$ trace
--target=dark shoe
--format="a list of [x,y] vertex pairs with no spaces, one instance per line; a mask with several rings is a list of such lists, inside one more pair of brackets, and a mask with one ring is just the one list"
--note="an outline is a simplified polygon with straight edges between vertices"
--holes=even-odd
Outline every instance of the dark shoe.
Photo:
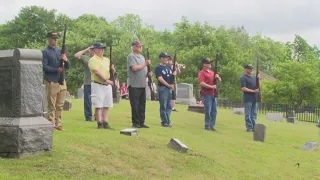
[[150,127],[144,124],[143,124],[139,126],[142,128],[148,128]]
[[209,128],[205,128],[206,131],[211,131],[211,129]]
[[108,122],[104,121],[102,123],[104,129],[113,129],[109,126]]
[[211,131],[218,131],[214,128],[210,128]]
[[249,132],[253,132],[253,130],[252,129],[248,129],[245,131]]
[[166,124],[161,124],[162,127],[168,127],[168,125]]
[[132,127],[135,128],[140,128],[142,127],[138,124],[133,124]]
[[59,127],[54,128],[59,131],[64,131],[63,127],[59,126]]
[[86,120],[86,122],[95,122],[92,120]]
[[103,124],[101,122],[97,122],[98,127],[96,128],[100,129],[103,129]]

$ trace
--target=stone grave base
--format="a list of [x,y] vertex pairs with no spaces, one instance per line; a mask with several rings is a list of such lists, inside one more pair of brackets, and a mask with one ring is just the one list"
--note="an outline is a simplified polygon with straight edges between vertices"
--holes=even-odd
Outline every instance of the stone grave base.
[[47,120],[41,116],[36,117],[32,117],[10,118],[6,118],[0,117],[0,157],[17,158],[30,154],[35,154],[41,152],[47,151],[51,151],[52,147],[53,136],[53,128],[52,123]]
[[189,105],[188,107],[188,111],[196,112],[200,113],[204,113],[204,106],[203,105],[199,105],[195,104],[196,105]]
[[176,104],[184,104],[185,105],[196,104],[196,99],[194,98],[178,98],[177,96],[176,100]]

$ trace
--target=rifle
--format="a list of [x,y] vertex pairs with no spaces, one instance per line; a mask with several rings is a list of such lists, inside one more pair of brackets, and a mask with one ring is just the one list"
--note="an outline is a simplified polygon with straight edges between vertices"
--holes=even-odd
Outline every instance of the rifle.
[[[175,52],[173,60],[173,72],[176,71],[176,58],[177,54],[175,49]],[[176,86],[175,88],[176,80],[176,76],[173,76],[173,79],[174,91],[176,91]]]
[[[177,54],[175,49],[175,52],[173,60],[173,73],[176,69],[176,56]],[[172,77],[174,77],[173,80],[173,84],[175,84],[176,83],[175,76]]]
[[109,69],[110,73],[110,80],[112,80],[114,85],[112,87],[113,98],[116,98],[117,96],[117,88],[115,83],[116,73],[114,73],[114,70],[112,68],[113,63],[112,60],[112,41],[110,44],[110,68],[109,66],[110,70]]
[[216,89],[214,90],[214,94],[217,99],[218,97],[218,81],[216,77],[215,79],[215,75],[219,73],[216,72],[218,71],[218,67],[219,55],[220,54],[216,53],[215,65],[214,70],[214,75],[213,84],[216,85]]
[[[153,84],[152,78],[153,77],[149,76],[149,72],[151,72],[151,70],[150,65],[147,65],[148,73],[148,85],[150,89],[151,97],[151,101],[154,101],[155,99],[155,94]],[[146,60],[149,60],[149,52],[147,47],[147,56]]]
[[[64,62],[61,58],[60,61],[59,69],[60,68],[62,68],[62,72],[60,74],[59,81],[58,81],[60,85],[63,85],[64,83]],[[66,35],[66,31],[67,27],[65,23],[64,33],[63,34],[63,39],[61,51],[61,54],[65,54],[66,50],[65,41]]]
[[258,78],[259,70],[259,61],[257,57],[257,61],[256,76],[256,89],[259,89],[257,102],[261,102],[262,99],[261,94],[261,90],[260,92],[261,88],[260,83],[260,79]]

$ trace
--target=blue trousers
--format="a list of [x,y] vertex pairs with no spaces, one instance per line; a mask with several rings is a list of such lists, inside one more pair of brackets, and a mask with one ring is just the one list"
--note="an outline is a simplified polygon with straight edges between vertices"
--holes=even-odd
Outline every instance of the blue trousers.
[[217,104],[216,97],[213,95],[204,95],[204,101],[205,119],[205,128],[214,128],[216,122],[217,110]]
[[91,94],[91,85],[84,85],[84,113],[86,121],[88,121],[92,120],[92,109],[91,96],[90,98]]
[[172,109],[172,90],[164,86],[158,86],[158,95],[160,106],[160,112],[161,124],[164,125],[170,125],[171,121],[170,120],[170,116]]
[[244,102],[245,114],[245,125],[247,130],[253,130],[254,128],[257,117],[257,115],[258,103],[256,102],[246,102],[245,104]]

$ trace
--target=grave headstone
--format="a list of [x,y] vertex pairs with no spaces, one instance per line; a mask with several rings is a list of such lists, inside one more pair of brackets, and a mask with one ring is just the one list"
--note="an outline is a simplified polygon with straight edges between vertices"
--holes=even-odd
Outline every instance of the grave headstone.
[[200,104],[192,104],[194,105],[189,105],[188,107],[188,111],[196,112],[200,113],[204,113],[204,105]]
[[126,128],[128,129],[124,129],[120,131],[120,134],[131,136],[137,136],[138,134],[138,130],[136,129],[130,128]]
[[[149,88],[148,84],[147,82],[145,90],[146,92],[146,100],[151,100],[151,95],[150,86]],[[154,89],[155,93],[155,98],[158,99],[157,92],[157,85],[154,83],[153,82],[152,88]]]
[[234,114],[243,115],[244,113],[244,108],[234,108],[232,109],[233,113]]
[[24,155],[47,151],[51,151],[52,147],[52,140],[53,128],[52,123],[43,117],[43,88],[42,53],[40,50],[23,49],[17,49],[13,50],[1,50],[0,53],[0,138],[0,157],[20,157]]
[[285,118],[283,118],[283,114],[281,113],[268,113],[266,115],[266,119],[268,120],[277,121],[281,121]]
[[63,106],[63,110],[66,111],[70,111],[72,107],[72,103],[70,101],[66,100],[65,101]]
[[319,118],[317,125],[316,125],[319,129],[320,127],[320,120]]
[[318,143],[313,141],[309,141],[311,142],[306,142],[301,148],[301,150],[308,151],[313,151],[317,149],[318,145]]
[[173,138],[169,141],[168,146],[168,147],[177,151],[180,152],[186,153],[188,151],[188,147],[179,140],[175,138]]
[[83,99],[84,97],[84,89],[83,88],[79,88],[77,91],[77,99]]
[[290,110],[292,111],[288,111],[287,114],[287,122],[290,123],[296,123],[296,115],[294,110]]
[[266,126],[262,124],[257,124],[254,126],[254,130],[253,137],[254,141],[259,141],[264,142],[266,137]]
[[178,83],[176,86],[177,91],[176,92],[176,103],[179,104],[184,104],[188,105],[192,104],[196,104],[196,100],[193,94],[193,84],[182,83]]

